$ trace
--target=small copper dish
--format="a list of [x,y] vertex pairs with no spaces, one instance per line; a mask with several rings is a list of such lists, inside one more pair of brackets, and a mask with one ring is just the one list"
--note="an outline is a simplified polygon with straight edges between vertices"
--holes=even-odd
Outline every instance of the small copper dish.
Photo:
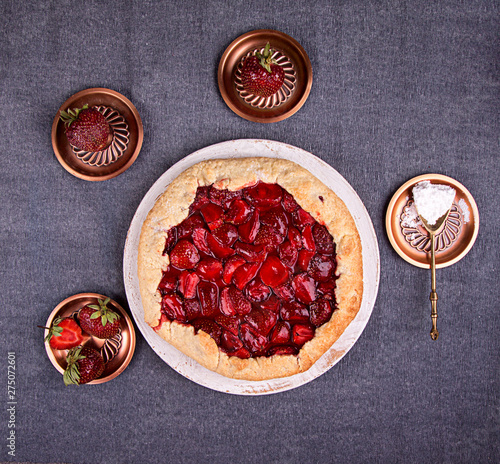
[[[52,143],[54,152],[58,160],[65,169],[74,176],[89,181],[103,181],[117,176],[129,168],[135,161],[141,149],[144,135],[142,121],[136,108],[126,97],[115,91],[104,88],[91,88],[79,92],[67,99],[60,108],[54,118],[52,128]],[[92,153],[84,152],[75,149],[69,144],[64,131],[64,124],[60,119],[60,111],[70,108],[80,108],[85,104],[97,107],[109,120],[115,135],[109,147],[101,152]]]
[[446,221],[443,231],[436,236],[436,268],[444,268],[457,262],[465,256],[472,247],[477,237],[479,226],[479,215],[477,206],[474,199],[468,190],[456,180],[440,174],[426,174],[411,179],[401,186],[393,196],[389,204],[386,215],[386,228],[389,240],[396,252],[405,260],[416,267],[430,269],[430,243],[429,236],[425,229],[416,216],[416,210],[413,205],[412,190],[417,183],[424,181],[429,181],[434,184],[447,185],[455,189],[456,193],[449,216]]
[[[312,67],[308,55],[300,44],[293,38],[281,32],[274,30],[263,29],[249,32],[235,39],[225,51],[220,61],[218,71],[218,85],[223,98],[227,105],[238,115],[248,120],[263,123],[277,122],[288,118],[300,109],[307,99],[312,85]],[[286,74],[285,83],[281,90],[275,96],[260,100],[243,92],[239,82],[239,72],[244,58],[258,50],[262,50],[269,41],[280,64],[284,65]]]
[[[84,343],[100,352],[106,363],[104,371],[101,377],[88,384],[98,384],[107,382],[115,378],[127,367],[131,360],[134,353],[136,340],[135,331],[131,319],[125,311],[118,303],[111,299],[109,304],[113,310],[120,314],[120,332],[113,338],[105,340],[90,336]],[[87,304],[97,304],[97,299],[106,299],[106,296],[94,293],[80,293],[67,298],[56,306],[49,316],[45,326],[50,327],[54,319],[58,317],[72,317],[76,318],[79,310]],[[68,350],[55,350],[50,347],[49,343],[45,343],[46,352],[54,367],[62,374],[67,366],[66,361]],[[44,338],[48,333],[48,329],[45,329]]]

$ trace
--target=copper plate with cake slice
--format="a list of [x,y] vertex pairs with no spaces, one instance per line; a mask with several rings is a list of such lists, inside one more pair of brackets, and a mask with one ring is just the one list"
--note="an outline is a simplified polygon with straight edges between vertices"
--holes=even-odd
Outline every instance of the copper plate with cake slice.
[[347,183],[330,167],[314,156],[297,148],[271,141],[241,140],[216,145],[189,156],[172,168],[152,188],[139,208],[130,229],[125,250],[124,269],[127,295],[138,324],[155,351],[181,373],[208,387],[239,394],[264,394],[289,389],[311,380],[327,370],[345,354],[360,334],[372,309],[378,286],[378,250],[372,226],[362,204]]

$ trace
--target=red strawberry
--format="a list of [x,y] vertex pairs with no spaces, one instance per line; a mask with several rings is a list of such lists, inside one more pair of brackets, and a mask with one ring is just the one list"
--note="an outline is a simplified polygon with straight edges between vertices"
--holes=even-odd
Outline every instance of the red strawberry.
[[238,231],[236,227],[231,224],[225,223],[213,230],[212,234],[222,245],[226,246],[231,247],[238,238]]
[[271,226],[267,225],[261,225],[257,234],[254,241],[255,245],[261,245],[268,246],[270,245],[277,246],[283,242],[284,236],[279,234],[279,232]]
[[179,269],[193,269],[201,258],[196,247],[192,243],[185,239],[178,242],[170,254],[170,261],[172,265]]
[[285,302],[282,306],[280,312],[280,316],[282,320],[293,322],[307,322],[309,319],[309,312],[305,306],[298,302]]
[[267,43],[262,54],[259,52],[245,59],[241,72],[241,77],[243,88],[249,93],[263,97],[268,97],[274,94],[280,89],[283,84],[285,76],[284,69],[272,58],[273,52],[270,48],[270,44]]
[[245,293],[250,300],[257,303],[265,300],[271,295],[271,290],[258,279],[255,279],[248,283],[245,289]]
[[272,347],[268,352],[269,357],[270,356],[277,355],[295,355],[298,353],[298,349],[293,346],[287,345],[283,345],[279,346],[280,345]]
[[104,116],[95,107],[89,108],[87,104],[79,109],[69,109],[66,111],[61,111],[60,116],[65,125],[65,132],[69,143],[78,149],[90,152],[95,152],[103,150],[109,145],[112,131]]
[[204,221],[202,217],[199,213],[196,213],[191,215],[183,221],[176,227],[177,231],[177,236],[178,240],[185,238],[188,238],[192,236],[194,230],[205,227]]
[[298,345],[302,345],[313,338],[315,329],[312,325],[308,323],[302,324],[296,324],[292,330],[292,334],[293,342]]
[[218,314],[214,319],[216,323],[226,330],[233,334],[233,335],[238,336],[239,331],[239,327],[240,321],[238,317],[227,316],[223,314]]
[[263,283],[273,288],[278,286],[284,283],[288,280],[289,274],[288,270],[277,256],[271,254],[262,265],[260,272],[260,277]]
[[315,254],[309,263],[308,268],[308,272],[316,281],[321,282],[325,282],[331,279],[336,267],[335,263],[332,258],[321,254]]
[[256,275],[260,267],[260,263],[246,263],[236,269],[233,275],[233,281],[236,286],[242,291],[245,285],[253,279]]
[[231,281],[234,273],[237,268],[246,263],[246,260],[242,257],[238,255],[232,255],[226,262],[224,266],[223,273],[223,279],[226,284],[229,284]]
[[199,302],[195,299],[190,299],[192,300],[185,300],[183,303],[183,313],[185,313],[187,322],[197,318],[201,316],[201,307]]
[[297,261],[299,268],[303,271],[307,271],[309,265],[311,260],[314,255],[314,253],[315,252],[304,249],[303,249],[299,251],[298,256],[298,261]]
[[304,228],[302,233],[303,245],[305,249],[314,252],[316,251],[316,245],[313,236],[311,225],[306,225]]
[[255,329],[247,323],[243,323],[240,328],[241,335],[240,337],[247,349],[252,352],[261,352],[265,349],[268,344],[267,337],[261,334]]
[[165,245],[163,253],[163,255],[168,254],[173,248],[177,242],[177,229],[178,228],[174,227],[173,228],[169,230],[166,238]]
[[287,322],[283,321],[277,321],[276,325],[271,334],[271,342],[275,344],[285,344],[290,341],[291,333],[290,326]]
[[315,221],[313,217],[307,212],[301,208],[300,208],[293,212],[292,215],[293,223],[298,227],[301,229],[307,225],[312,225]]
[[283,206],[286,211],[290,213],[294,212],[295,211],[300,208],[300,207],[292,195],[288,192],[284,190],[283,195]]
[[220,261],[212,257],[208,257],[201,260],[198,264],[196,268],[196,272],[202,279],[210,281],[214,281],[220,278],[222,274],[222,265]]
[[210,282],[202,281],[198,285],[198,297],[200,301],[201,307],[202,315],[208,317],[215,315],[218,311],[219,290],[216,284]]
[[200,211],[204,218],[210,229],[213,230],[218,227],[222,224],[223,209],[220,206],[213,203],[208,203],[201,207]]
[[314,226],[312,231],[317,250],[319,253],[328,254],[332,254],[335,250],[334,245],[333,238],[326,227],[317,223]]
[[315,281],[309,274],[303,273],[295,276],[292,282],[292,286],[295,292],[297,300],[305,304],[309,304],[313,302],[316,298],[316,286]]
[[208,248],[207,237],[207,230],[203,228],[195,228],[197,229],[193,230],[192,237],[193,242],[197,249],[202,252],[208,255],[212,254],[211,253],[209,246]]
[[177,272],[170,266],[168,266],[167,270],[163,272],[162,280],[160,282],[158,289],[162,295],[168,292],[172,292],[176,290],[178,283],[178,270]]
[[69,317],[65,318],[56,318],[53,322],[45,339],[53,349],[62,350],[69,349],[82,344],[88,336],[82,332],[82,330],[73,318]]
[[254,241],[260,227],[259,214],[258,210],[255,210],[248,221],[238,227],[238,232],[240,240],[247,243],[251,243]]
[[235,252],[239,254],[249,262],[263,262],[266,258],[266,251],[264,245],[254,245],[245,243],[237,242],[235,245]]
[[281,207],[277,207],[263,212],[260,216],[260,222],[263,224],[271,227],[275,230],[281,235],[286,235],[288,228],[288,219],[287,215]]
[[294,300],[295,298],[295,294],[292,285],[288,282],[285,283],[275,288],[274,287],[274,291],[279,298],[285,301],[290,302]]
[[211,202],[217,204],[225,209],[229,208],[232,201],[237,198],[241,197],[241,191],[239,190],[235,191],[231,191],[227,189],[219,189],[212,187],[209,192],[209,198]]
[[248,313],[245,317],[245,321],[247,322],[256,330],[262,335],[267,336],[276,323],[277,319],[277,315],[273,312],[268,310],[264,310],[257,308]]
[[225,259],[231,256],[234,252],[233,248],[224,245],[216,238],[211,233],[207,232],[207,243],[210,250],[212,254],[216,257],[220,259]]
[[196,296],[196,292],[197,286],[200,281],[200,277],[196,273],[185,270],[180,273],[179,278],[179,291],[183,294],[186,299],[191,299]]
[[249,219],[252,212],[252,209],[244,199],[238,198],[233,201],[226,213],[226,220],[231,223],[237,226],[243,224]]
[[309,308],[310,314],[310,320],[312,324],[318,327],[330,320],[332,313],[332,309],[330,304],[327,300],[323,299],[319,299],[311,304]]
[[271,207],[278,206],[281,201],[283,193],[283,189],[277,184],[270,184],[259,181],[254,185],[245,189],[245,195],[248,200],[252,205],[262,207]]
[[221,295],[221,303],[220,310],[223,314],[227,316],[244,315],[249,313],[252,309],[251,303],[246,299],[241,290],[234,286],[230,286],[223,289]]
[[65,385],[67,386],[71,384],[84,384],[92,381],[100,376],[104,370],[105,365],[102,357],[100,353],[94,349],[86,346],[72,348],[69,352],[66,360],[67,362],[67,367],[64,373],[63,378]]
[[241,340],[235,335],[230,332],[223,331],[221,339],[221,346],[226,352],[231,353],[237,351],[242,348],[243,348],[243,344]]
[[106,339],[114,337],[120,331],[120,315],[107,307],[107,305],[111,298],[106,298],[104,301],[98,298],[98,305],[87,305],[80,309],[78,316],[81,328],[86,332],[98,338]]
[[294,246],[291,241],[287,240],[280,245],[278,249],[279,255],[283,263],[289,267],[293,269],[298,257],[298,250]]

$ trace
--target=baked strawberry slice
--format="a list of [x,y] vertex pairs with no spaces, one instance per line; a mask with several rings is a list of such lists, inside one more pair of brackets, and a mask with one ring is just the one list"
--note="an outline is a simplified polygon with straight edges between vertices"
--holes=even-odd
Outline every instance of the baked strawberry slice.
[[183,311],[185,315],[186,319],[186,321],[190,321],[199,317],[201,317],[201,307],[199,301],[196,299],[191,299],[189,300],[184,300],[183,303]]
[[288,192],[285,189],[283,192],[283,197],[282,201],[283,207],[287,212],[292,213],[299,209],[300,207],[293,196]]
[[236,269],[233,275],[233,281],[237,288],[241,290],[256,276],[258,272],[260,267],[260,263],[246,263]]
[[190,206],[189,211],[190,214],[199,209],[210,201],[208,196],[211,188],[211,186],[201,186],[197,188],[197,189],[194,201],[193,202]]
[[300,303],[295,301],[296,302],[283,302],[282,306],[280,310],[280,316],[282,320],[288,321],[293,323],[296,322],[305,322],[309,321],[309,313],[306,306]]
[[222,264],[219,260],[211,257],[201,259],[196,268],[197,273],[202,279],[210,281],[214,281],[221,278],[223,269]]
[[259,214],[258,210],[255,210],[248,221],[238,227],[238,231],[239,239],[244,242],[249,243],[253,243],[258,232],[260,227]]
[[167,270],[163,272],[162,278],[158,287],[158,289],[162,295],[168,292],[172,292],[176,290],[178,283],[179,272],[174,270],[172,266],[168,266]]
[[260,223],[269,226],[276,230],[278,234],[285,236],[287,234],[288,226],[289,221],[287,215],[281,206],[279,206],[274,208],[266,210],[260,214]]
[[266,259],[267,253],[264,245],[254,245],[246,243],[237,242],[234,247],[236,253],[237,253],[244,258],[249,262],[262,262]]
[[281,304],[279,300],[276,296],[272,294],[268,299],[260,303],[260,307],[263,309],[269,310],[274,312],[276,313],[280,312]]
[[67,109],[69,110],[60,112],[60,117],[65,126],[65,134],[70,144],[79,149],[89,152],[96,152],[104,150],[111,143],[112,130],[103,114],[100,113],[96,107],[90,107],[86,104],[81,108]]
[[171,321],[176,320],[183,322],[187,321],[186,313],[185,313],[182,300],[177,294],[173,293],[166,293],[162,298],[162,303],[161,310]]
[[227,316],[244,315],[249,313],[252,309],[251,303],[246,299],[241,290],[233,285],[224,288],[221,293],[221,305],[220,310],[223,314]]
[[235,335],[227,331],[223,331],[221,338],[221,348],[228,353],[232,353],[239,350],[243,348],[243,344],[241,340]]
[[303,323],[299,324],[294,324],[292,331],[292,340],[296,345],[301,346],[305,343],[310,340],[314,337],[315,329],[311,324],[307,323]]
[[311,225],[307,224],[304,228],[302,232],[302,236],[303,244],[304,249],[314,252],[316,251],[316,245],[313,236]]
[[78,316],[80,327],[86,332],[98,338],[105,339],[111,338],[118,334],[120,327],[120,315],[108,307],[107,306],[110,301],[110,297],[105,299],[106,300],[98,299],[98,305],[86,305],[80,309]]
[[288,238],[290,242],[297,250],[301,249],[303,245],[302,240],[302,236],[298,229],[294,227],[290,227],[288,231]]
[[205,223],[200,213],[196,212],[188,217],[177,226],[177,236],[178,240],[191,237],[194,230],[205,227]]
[[227,331],[231,332],[233,335],[238,336],[239,332],[240,319],[237,317],[227,316],[224,314],[218,314],[214,319],[217,324]]
[[281,244],[278,248],[279,257],[284,264],[288,267],[293,269],[298,258],[298,250],[290,240],[287,240]]
[[268,344],[268,339],[249,324],[244,322],[240,327],[241,339],[248,350],[253,353],[259,353],[264,352]]
[[261,279],[264,284],[274,288],[284,283],[288,280],[289,276],[289,272],[278,257],[273,255],[267,257],[266,261],[263,263],[259,274]]
[[331,280],[334,272],[336,268],[336,264],[330,256],[319,254],[315,254],[310,262],[307,269],[309,274],[318,282],[325,282]]
[[299,229],[303,229],[306,225],[312,225],[315,223],[315,219],[307,212],[304,209],[300,208],[293,212],[292,215],[293,222]]
[[233,356],[243,359],[247,359],[251,357],[251,353],[245,348],[244,347],[230,354]]
[[67,366],[63,376],[63,380],[66,386],[73,384],[79,385],[88,383],[100,377],[105,367],[104,361],[100,353],[96,349],[85,346],[83,347],[75,347],[70,350],[66,358]]
[[225,215],[226,221],[234,225],[238,226],[244,224],[250,217],[254,209],[244,200],[240,198],[236,198],[231,204],[228,210]]
[[290,282],[287,282],[283,284],[274,288],[274,291],[277,296],[282,300],[288,302],[294,301],[295,299],[295,293],[293,288]]
[[220,206],[224,209],[228,209],[231,204],[236,198],[240,198],[242,194],[241,190],[233,191],[226,189],[219,189],[212,187],[209,192],[209,198],[211,202],[216,204]]
[[334,300],[334,294],[336,286],[336,280],[332,277],[333,278],[325,282],[320,282],[317,287],[318,293],[319,293],[325,298],[329,300]]
[[310,321],[314,326],[318,327],[329,321],[333,312],[332,308],[328,300],[321,298],[316,301],[310,305],[309,309],[310,313]]
[[273,50],[269,49],[271,44],[267,43],[262,53],[258,52],[246,58],[241,69],[241,81],[244,89],[251,94],[266,98],[271,96],[280,90],[284,82],[285,76],[284,68],[279,65],[273,58]]
[[261,225],[256,236],[254,241],[255,245],[273,246],[277,246],[283,242],[284,236],[279,233],[274,227],[266,225]]
[[286,344],[290,342],[291,338],[291,331],[289,323],[282,321],[278,321],[272,331],[270,339],[271,343],[276,344]]
[[278,206],[282,200],[283,190],[278,184],[270,184],[259,181],[254,185],[245,189],[245,196],[249,203],[255,206],[262,207],[271,207]]
[[210,230],[214,230],[222,224],[223,220],[223,210],[220,206],[210,202],[206,204],[201,207],[200,211],[208,226]]
[[200,301],[202,314],[203,316],[208,317],[214,316],[218,312],[219,308],[218,302],[219,298],[219,293],[218,286],[213,283],[205,281],[201,281],[198,285],[198,297]]
[[212,254],[207,242],[207,230],[203,228],[197,228],[193,230],[192,237],[193,242],[197,249],[202,252],[208,255]]
[[258,303],[263,301],[267,299],[271,294],[270,288],[263,284],[261,280],[257,278],[248,283],[245,288],[245,293],[248,299],[254,303]]
[[213,230],[212,234],[222,245],[227,247],[231,247],[238,238],[238,229],[232,224],[225,223]]
[[222,328],[216,323],[213,320],[205,318],[199,318],[192,321],[192,324],[197,331],[202,331],[206,333],[213,338],[215,342],[219,345],[221,340]]
[[326,226],[316,223],[313,227],[312,231],[315,244],[316,244],[316,248],[319,253],[328,254],[333,254],[335,250],[335,247],[332,236],[329,232]]
[[195,297],[198,283],[200,282],[200,278],[198,274],[194,272],[190,272],[186,270],[180,273],[179,278],[179,290],[182,295],[187,299],[191,299]]
[[254,308],[250,313],[245,316],[245,321],[250,324],[253,328],[261,334],[267,337],[267,336],[276,323],[277,319],[277,315],[273,312],[268,310],[264,310],[259,308]]
[[292,284],[296,297],[298,301],[305,304],[309,304],[313,302],[316,298],[316,284],[314,279],[309,275],[305,273],[296,275],[293,279]]
[[66,350],[82,344],[88,337],[88,335],[83,333],[81,328],[71,316],[66,318],[56,318],[52,323],[45,338],[45,342],[48,342],[51,348],[59,350]]
[[214,237],[211,233],[207,232],[207,243],[209,248],[211,252],[216,257],[220,259],[225,259],[229,257],[234,253],[234,249],[228,246],[223,245],[218,239]]
[[236,269],[247,262],[244,258],[239,255],[234,255],[227,259],[225,263],[223,271],[223,279],[224,283],[229,284],[232,280],[233,275]]
[[189,240],[183,239],[178,242],[170,254],[170,260],[171,264],[177,268],[182,270],[187,269],[193,269],[196,265],[200,259],[199,253],[196,247]]
[[311,260],[314,255],[314,252],[305,249],[301,249],[298,254],[298,258],[297,262],[299,269],[303,271],[307,271],[308,269],[309,264]]

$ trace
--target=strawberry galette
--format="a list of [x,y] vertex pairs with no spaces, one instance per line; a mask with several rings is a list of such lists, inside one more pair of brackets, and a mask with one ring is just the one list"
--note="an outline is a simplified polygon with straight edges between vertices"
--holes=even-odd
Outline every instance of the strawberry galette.
[[262,380],[293,375],[308,370],[337,340],[359,311],[363,290],[361,242],[353,220],[346,206],[335,194],[308,171],[289,160],[266,158],[240,158],[205,161],[190,167],[171,183],[150,211],[143,225],[139,244],[138,271],[145,320],[163,339],[207,368],[228,377],[249,380]]

